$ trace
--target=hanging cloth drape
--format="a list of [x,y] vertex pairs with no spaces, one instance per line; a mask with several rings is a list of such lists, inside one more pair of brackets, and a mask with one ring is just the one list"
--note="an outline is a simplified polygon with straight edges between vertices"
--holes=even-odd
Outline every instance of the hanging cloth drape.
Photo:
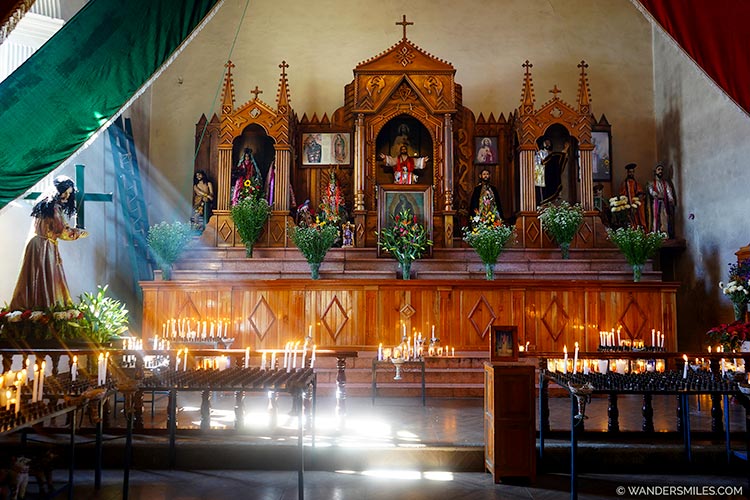
[[750,30],[747,25],[750,18],[750,1],[746,0],[636,0],[645,8],[650,15],[709,77],[739,106],[750,114],[750,58],[746,55],[750,44]]
[[125,3],[106,0],[91,0],[44,45],[0,85],[0,205],[0,209],[25,192],[74,153],[119,111],[170,58],[221,0],[129,0]]

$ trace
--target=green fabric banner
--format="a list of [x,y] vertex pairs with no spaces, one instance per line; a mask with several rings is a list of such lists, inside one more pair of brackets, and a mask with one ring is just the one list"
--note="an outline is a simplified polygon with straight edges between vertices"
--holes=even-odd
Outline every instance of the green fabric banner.
[[0,85],[0,209],[20,196],[69,157],[121,108],[166,61],[220,0],[92,0],[52,38]]

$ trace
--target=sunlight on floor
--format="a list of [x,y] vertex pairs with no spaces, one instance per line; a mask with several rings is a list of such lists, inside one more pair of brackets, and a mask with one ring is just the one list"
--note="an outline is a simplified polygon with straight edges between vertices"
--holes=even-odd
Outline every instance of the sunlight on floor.
[[399,470],[373,469],[359,472],[350,470],[339,470],[335,472],[339,474],[359,475],[376,478],[400,480],[407,480],[411,481],[416,480],[449,481],[453,481],[454,477],[453,473],[448,471],[426,471],[422,472],[414,470]]

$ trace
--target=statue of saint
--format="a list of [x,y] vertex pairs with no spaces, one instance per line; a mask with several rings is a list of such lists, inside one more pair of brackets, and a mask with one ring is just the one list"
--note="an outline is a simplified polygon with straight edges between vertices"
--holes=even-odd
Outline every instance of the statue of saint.
[[669,181],[664,178],[664,168],[662,164],[657,164],[654,170],[654,179],[647,186],[650,201],[650,205],[652,217],[651,226],[651,231],[660,231],[666,233],[670,239],[674,237],[674,216],[676,204],[676,200],[673,187]]
[[430,157],[410,157],[406,146],[402,145],[398,156],[394,158],[383,153],[380,154],[380,158],[384,160],[386,165],[390,167],[394,167],[394,182],[397,184],[416,184],[418,179],[414,171],[424,169]]

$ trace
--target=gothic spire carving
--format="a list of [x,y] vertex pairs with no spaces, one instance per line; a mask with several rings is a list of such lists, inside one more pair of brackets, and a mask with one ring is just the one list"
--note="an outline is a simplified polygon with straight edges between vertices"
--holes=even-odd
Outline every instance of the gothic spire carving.
[[521,103],[521,115],[532,114],[534,111],[534,105],[535,99],[532,79],[530,69],[533,65],[527,59],[522,66],[525,69]]
[[286,114],[290,108],[289,105],[290,100],[286,69],[290,66],[283,60],[279,66],[281,69],[281,74],[277,96],[277,107],[280,112]]
[[582,60],[578,67],[580,70],[580,76],[578,90],[578,102],[579,112],[582,114],[590,114],[590,89],[586,71],[589,65]]
[[222,102],[222,114],[230,114],[234,108],[235,99],[234,86],[231,71],[235,65],[229,59],[225,65],[227,69],[225,76],[223,89]]

